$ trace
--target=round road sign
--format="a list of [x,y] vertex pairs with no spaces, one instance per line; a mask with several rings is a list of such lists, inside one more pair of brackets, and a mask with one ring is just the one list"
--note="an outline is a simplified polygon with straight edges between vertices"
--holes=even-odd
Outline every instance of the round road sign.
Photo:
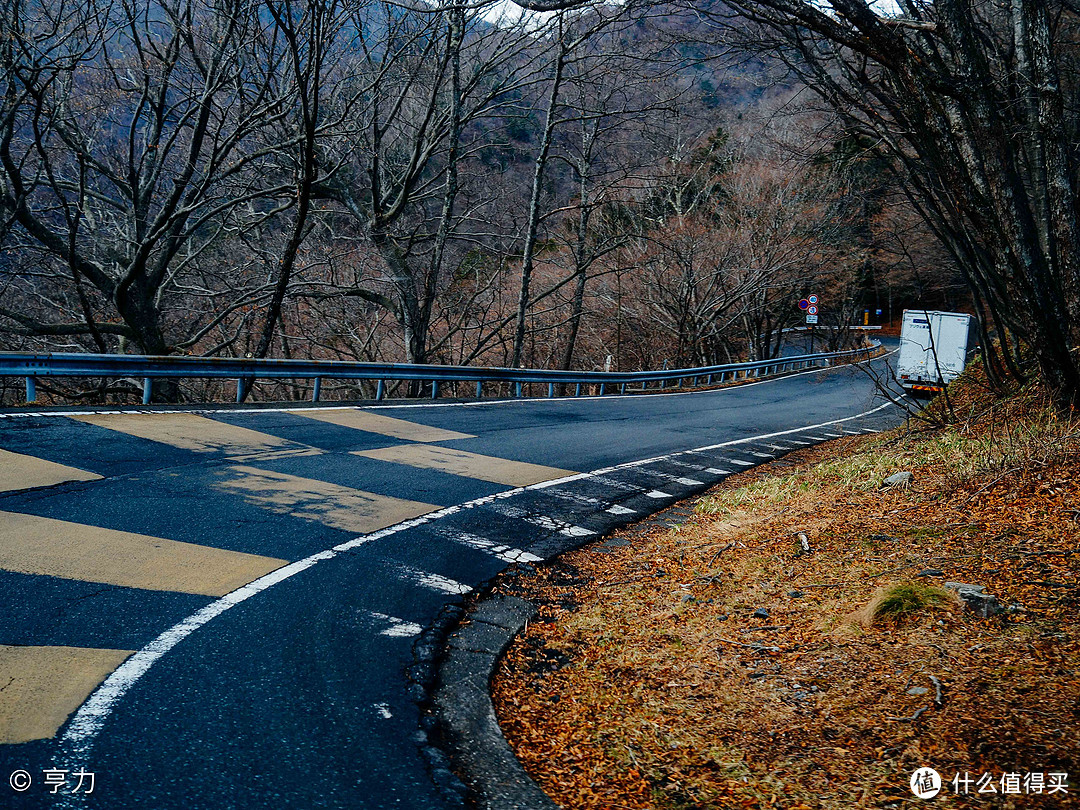
[[818,303],[818,295],[810,295],[807,300],[809,304],[814,305]]
[[807,309],[809,303],[807,299],[801,299],[798,303],[799,308],[803,310]]
[[819,312],[817,306],[811,305],[807,308],[807,313],[811,315],[815,315]]

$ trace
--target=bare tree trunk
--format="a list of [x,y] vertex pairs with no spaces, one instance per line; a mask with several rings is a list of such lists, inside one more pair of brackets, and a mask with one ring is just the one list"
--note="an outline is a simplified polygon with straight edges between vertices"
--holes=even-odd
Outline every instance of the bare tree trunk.
[[574,253],[574,287],[568,324],[569,330],[560,363],[561,370],[571,370],[577,337],[580,329],[588,270],[590,263],[586,256],[591,212],[589,194],[589,178],[591,143],[591,134],[584,125],[582,154],[577,167],[579,178],[579,208],[576,226]]
[[[298,30],[295,24],[292,0],[284,0],[279,6],[272,2],[267,6],[287,44],[301,115],[302,138],[300,144],[299,174],[295,195],[296,212],[290,234],[277,270],[277,276],[258,342],[253,353],[255,358],[265,358],[272,346],[275,330],[281,320],[283,306],[300,248],[306,236],[314,186],[318,169],[316,163],[316,139],[321,97],[322,64],[333,5],[308,0],[305,13],[300,21],[305,30]],[[253,381],[245,378],[239,384],[237,400],[242,403],[250,393]]]
[[560,91],[567,52],[563,38],[562,23],[560,18],[558,47],[547,102],[544,125],[542,131],[535,163],[528,213],[528,223],[522,258],[521,277],[511,367],[520,368],[526,333],[526,320],[530,294],[531,278],[540,217],[540,204],[544,174],[552,140],[557,114],[558,97]]

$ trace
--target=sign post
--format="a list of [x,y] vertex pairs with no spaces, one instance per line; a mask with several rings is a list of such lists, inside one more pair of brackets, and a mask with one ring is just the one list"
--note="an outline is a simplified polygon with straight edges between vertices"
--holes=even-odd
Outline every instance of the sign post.
[[810,344],[809,353],[814,353],[814,329],[818,322],[818,307],[819,299],[816,294],[812,294],[799,302],[799,307],[806,311],[806,323],[809,327],[810,339]]

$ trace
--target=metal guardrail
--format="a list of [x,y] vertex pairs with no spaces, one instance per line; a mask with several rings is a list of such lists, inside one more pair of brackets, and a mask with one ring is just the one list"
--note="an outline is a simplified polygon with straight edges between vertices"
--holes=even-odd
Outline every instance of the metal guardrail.
[[432,398],[437,398],[441,382],[476,382],[476,397],[481,398],[483,382],[500,382],[514,385],[515,396],[521,396],[525,383],[548,383],[547,397],[554,397],[556,385],[575,385],[575,396],[580,396],[582,385],[598,385],[601,396],[610,387],[625,393],[627,386],[639,385],[644,392],[652,382],[662,389],[670,382],[681,388],[687,379],[696,385],[762,376],[824,364],[831,360],[867,357],[881,345],[876,341],[869,347],[840,352],[809,354],[761,361],[706,367],[633,372],[594,372],[384,363],[177,356],[152,356],[56,353],[38,354],[0,353],[0,376],[24,377],[28,404],[36,401],[36,379],[50,377],[142,378],[143,404],[151,404],[154,379],[199,378],[235,378],[237,382],[237,401],[241,401],[246,383],[259,379],[309,379],[313,381],[312,401],[319,401],[323,379],[377,380],[376,400],[384,399],[386,380],[417,380],[432,384]]

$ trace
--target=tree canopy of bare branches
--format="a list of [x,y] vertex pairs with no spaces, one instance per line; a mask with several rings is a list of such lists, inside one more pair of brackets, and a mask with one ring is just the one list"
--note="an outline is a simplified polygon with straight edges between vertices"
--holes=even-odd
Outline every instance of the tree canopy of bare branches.
[[1076,141],[1078,125],[1077,10],[1071,3],[1027,0],[901,0],[898,15],[884,16],[865,0],[832,0],[822,3],[799,0],[733,0],[722,5],[688,4],[727,41],[780,53],[792,71],[888,159],[914,205],[964,273],[980,314],[988,369],[995,380],[1039,374],[1055,392],[1061,406],[1080,405],[1080,232],[1077,219],[1077,184],[1080,178]]

